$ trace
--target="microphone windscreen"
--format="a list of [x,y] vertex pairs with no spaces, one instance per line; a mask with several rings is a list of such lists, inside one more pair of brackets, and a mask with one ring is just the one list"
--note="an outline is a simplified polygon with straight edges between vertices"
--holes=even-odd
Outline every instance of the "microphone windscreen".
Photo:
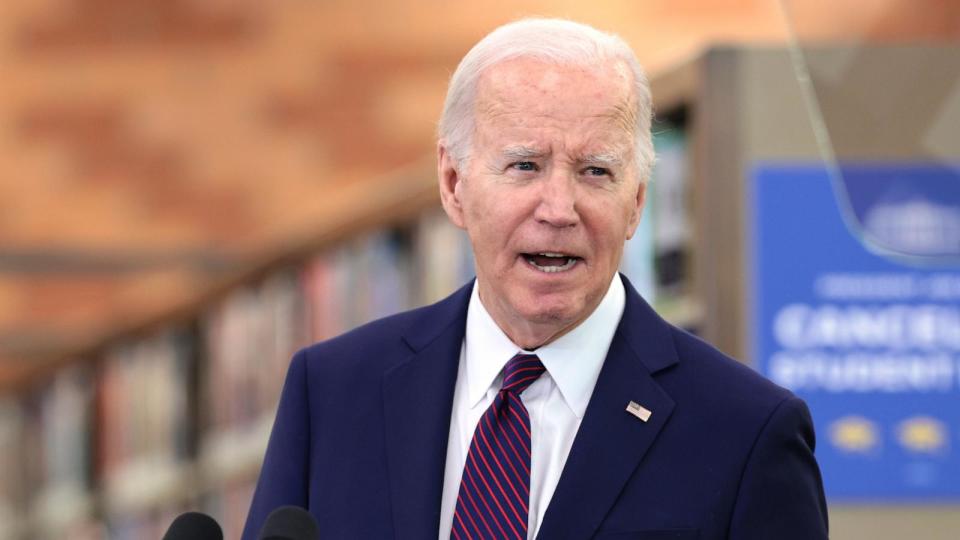
[[257,540],[319,540],[319,531],[317,523],[311,514],[304,509],[296,506],[282,506],[272,511],[264,523]]
[[211,517],[205,514],[197,512],[186,512],[174,519],[167,531],[163,536],[163,540],[223,540],[223,534],[221,529],[217,522]]

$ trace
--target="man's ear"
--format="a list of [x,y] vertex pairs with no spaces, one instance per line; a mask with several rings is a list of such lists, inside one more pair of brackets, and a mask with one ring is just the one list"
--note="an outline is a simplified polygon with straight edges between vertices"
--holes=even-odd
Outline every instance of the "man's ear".
[[465,228],[464,212],[461,200],[462,186],[462,179],[457,162],[446,148],[444,141],[439,141],[438,146],[438,173],[439,187],[442,205],[452,223],[461,228]]
[[626,239],[628,240],[633,237],[639,224],[645,204],[647,182],[640,181],[638,186],[636,196],[629,220]]

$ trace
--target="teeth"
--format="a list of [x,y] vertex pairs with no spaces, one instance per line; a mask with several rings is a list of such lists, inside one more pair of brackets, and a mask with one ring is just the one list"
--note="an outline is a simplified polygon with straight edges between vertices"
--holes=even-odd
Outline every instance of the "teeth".
[[[533,261],[528,259],[529,264],[538,270],[547,273],[553,273],[565,271],[570,269],[577,263],[578,259],[574,258],[569,258],[566,263],[560,266],[542,266],[538,265]],[[538,254],[545,256],[553,256],[555,255]]]
[[541,252],[543,253],[538,253],[538,255],[543,256],[559,258],[563,258],[568,256],[562,253],[546,252]]

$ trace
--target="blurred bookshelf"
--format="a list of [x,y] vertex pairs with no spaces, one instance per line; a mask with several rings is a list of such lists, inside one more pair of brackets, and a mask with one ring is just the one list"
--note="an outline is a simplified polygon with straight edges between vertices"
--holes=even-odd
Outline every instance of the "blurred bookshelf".
[[92,354],[78,357],[22,393],[9,397],[0,408],[0,445],[6,470],[16,471],[0,484],[0,538],[138,538],[159,537],[176,514],[189,508],[208,512],[220,520],[227,538],[239,537],[266,445],[287,364],[293,353],[307,344],[333,336],[367,321],[435,300],[472,278],[472,264],[465,234],[447,223],[440,209],[431,207],[409,222],[345,236],[327,247],[251,280],[232,285],[217,298],[185,314],[102,345]]

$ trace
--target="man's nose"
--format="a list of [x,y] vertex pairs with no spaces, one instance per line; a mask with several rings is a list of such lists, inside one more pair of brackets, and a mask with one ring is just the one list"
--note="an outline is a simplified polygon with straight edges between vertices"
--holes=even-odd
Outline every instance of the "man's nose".
[[580,221],[577,207],[576,180],[570,172],[559,168],[542,181],[540,185],[539,202],[534,215],[538,222],[561,228],[574,226]]

